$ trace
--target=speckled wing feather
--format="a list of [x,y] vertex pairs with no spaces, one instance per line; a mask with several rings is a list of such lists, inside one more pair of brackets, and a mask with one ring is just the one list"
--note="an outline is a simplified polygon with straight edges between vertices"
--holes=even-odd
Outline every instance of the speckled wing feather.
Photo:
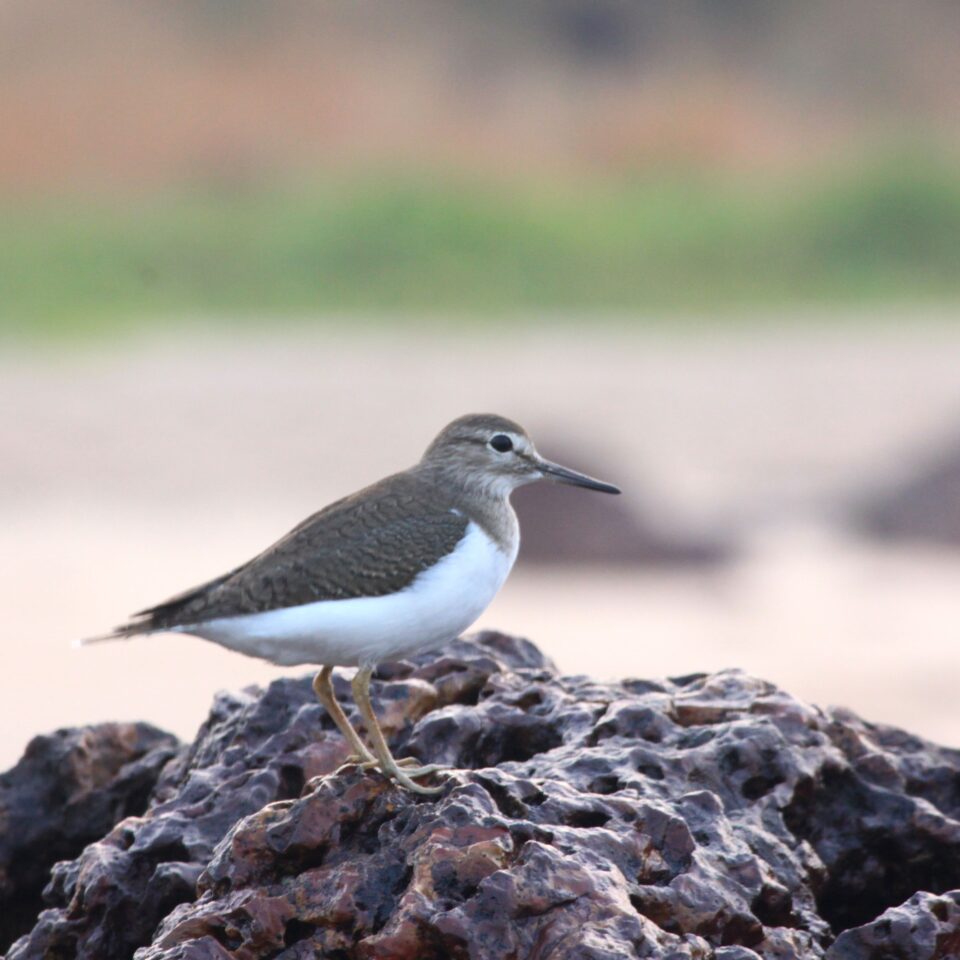
[[255,613],[314,602],[394,593],[409,585],[417,575],[453,551],[465,533],[468,520],[431,482],[412,474],[399,474],[334,503],[307,519],[274,545],[234,571],[141,612],[133,622],[117,629],[120,636],[200,623],[213,619]]

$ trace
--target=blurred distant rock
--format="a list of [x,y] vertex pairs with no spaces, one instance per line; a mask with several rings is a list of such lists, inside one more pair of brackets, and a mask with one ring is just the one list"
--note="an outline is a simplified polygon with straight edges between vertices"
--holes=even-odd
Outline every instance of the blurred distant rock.
[[960,440],[947,447],[937,456],[918,466],[913,475],[867,499],[856,507],[854,513],[856,524],[865,531],[880,538],[922,541],[960,547]]
[[715,564],[731,558],[733,543],[706,534],[698,536],[685,532],[665,514],[653,510],[644,490],[626,484],[613,467],[590,458],[585,467],[583,454],[548,441],[541,445],[550,459],[622,486],[623,495],[612,496],[551,482],[543,482],[519,488],[511,497],[521,523],[521,558],[526,561],[555,564],[564,563],[634,564],[654,566],[695,566]]
[[[960,755],[842,710],[822,711],[737,670],[654,681],[603,682],[561,675],[532,644],[488,632],[380,670],[372,690],[395,751],[448,765],[443,794],[429,798],[407,794],[377,774],[342,765],[348,748],[317,704],[308,678],[277,680],[265,690],[219,696],[195,742],[172,755],[156,782],[145,811],[116,823],[90,817],[105,834],[74,859],[55,865],[34,928],[11,947],[7,960],[396,960],[622,960],[946,960],[960,956]],[[71,764],[84,764],[83,731],[62,734],[65,796],[71,794]],[[0,837],[33,829],[28,818],[0,820]],[[123,769],[90,794],[114,797]],[[43,801],[37,818],[57,806]],[[349,684],[336,675],[341,697]]]

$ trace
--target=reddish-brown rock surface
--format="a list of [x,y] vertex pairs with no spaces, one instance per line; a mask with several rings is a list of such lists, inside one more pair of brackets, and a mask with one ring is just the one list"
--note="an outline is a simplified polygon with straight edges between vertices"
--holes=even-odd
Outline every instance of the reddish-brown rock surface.
[[156,778],[145,813],[123,818],[76,858],[56,864],[44,895],[48,907],[8,953],[9,960],[190,960],[194,958],[375,960],[528,960],[617,960],[624,957],[809,960],[930,960],[960,956],[960,755],[894,729],[872,726],[843,711],[825,712],[800,702],[769,684],[734,671],[657,681],[596,682],[585,677],[561,677],[532,644],[487,633],[411,662],[383,666],[373,692],[396,751],[453,767],[440,797],[411,796],[376,775],[341,766],[346,748],[314,700],[308,679],[275,681],[267,690],[220,697],[196,740],[173,756]]
[[18,935],[30,929],[42,905],[41,895],[55,861],[76,858],[87,845],[101,838],[120,818],[144,813],[160,770],[180,746],[174,737],[145,724],[102,724],[33,738],[17,766],[0,776],[0,951]]

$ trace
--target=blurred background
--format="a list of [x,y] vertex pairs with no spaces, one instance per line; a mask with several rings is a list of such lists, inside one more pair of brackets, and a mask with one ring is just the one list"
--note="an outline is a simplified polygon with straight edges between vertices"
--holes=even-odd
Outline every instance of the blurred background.
[[326,502],[413,461],[444,422],[466,411],[496,411],[523,421],[546,455],[621,484],[619,499],[538,485],[517,495],[525,537],[518,569],[480,623],[533,638],[568,672],[656,677],[738,665],[819,704],[838,704],[960,747],[956,683],[960,662],[960,6],[941,0],[761,0],[445,0],[273,0],[3,0],[0,12],[0,568],[3,669],[0,673],[0,769],[12,763],[33,733],[102,719],[146,719],[189,738],[217,689],[262,682],[282,672],[190,638],[160,637],[75,652],[69,643],[246,559]]

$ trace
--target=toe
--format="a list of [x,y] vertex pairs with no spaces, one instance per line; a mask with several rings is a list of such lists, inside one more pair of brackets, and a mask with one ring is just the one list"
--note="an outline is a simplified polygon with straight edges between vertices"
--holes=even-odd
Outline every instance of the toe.
[[420,777],[429,775],[445,769],[445,768],[437,764],[429,764],[427,765],[412,767],[404,765],[403,772],[407,777]]
[[397,765],[403,769],[409,774],[415,769],[419,770],[428,769],[435,770],[442,769],[441,765],[433,764],[422,765],[420,761],[415,757],[405,757],[397,760]]
[[444,791],[444,785],[433,787],[427,787],[417,783],[398,769],[393,774],[394,778],[398,784],[411,791],[424,795],[437,795]]

